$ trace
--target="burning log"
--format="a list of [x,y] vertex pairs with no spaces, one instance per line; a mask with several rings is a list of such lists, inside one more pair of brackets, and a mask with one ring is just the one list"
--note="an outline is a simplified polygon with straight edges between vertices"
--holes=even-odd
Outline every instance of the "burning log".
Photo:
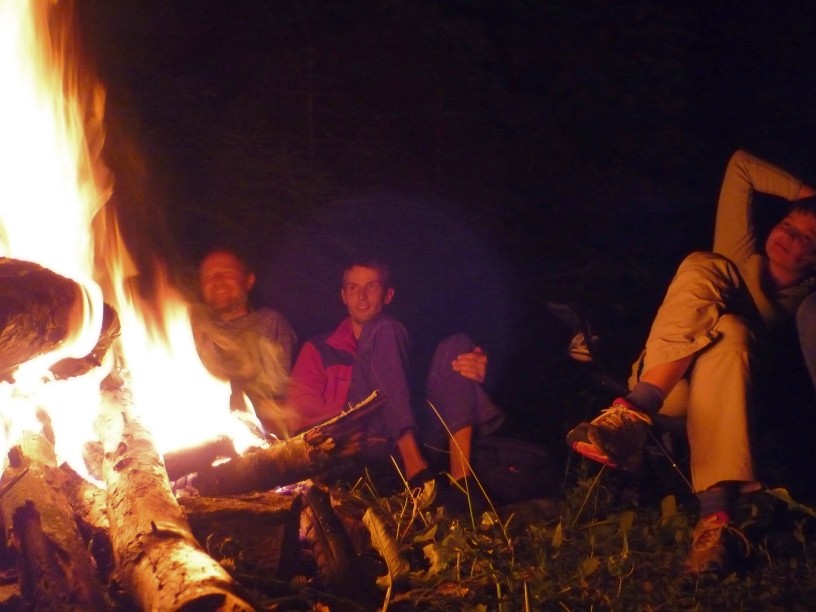
[[[76,282],[32,262],[0,257],[0,380],[12,382],[14,370],[21,364],[35,357],[55,350],[81,326],[85,299],[83,288]],[[52,366],[52,372],[59,378],[80,375],[99,365],[103,356],[119,332],[119,323],[115,311],[106,305],[103,314],[103,329],[98,343],[88,356],[80,359],[65,359]]]
[[0,353],[0,377],[9,381],[14,369],[19,365],[41,354],[52,351],[76,329],[81,315],[82,289],[80,285],[37,264],[3,257],[0,261]]
[[63,609],[68,610],[106,610],[110,608],[97,578],[95,565],[80,535],[71,506],[62,490],[64,479],[55,465],[53,448],[41,435],[29,434],[9,453],[10,465],[3,474],[2,513],[7,539],[17,555],[19,580],[23,598],[29,608],[39,610]]
[[60,360],[49,368],[57,379],[64,379],[82,375],[87,373],[93,369],[102,365],[102,360],[120,333],[120,324],[118,316],[115,310],[107,304],[103,304],[103,316],[102,327],[98,341],[89,354],[81,358],[68,358]]
[[367,423],[385,403],[384,398],[375,392],[368,398],[351,409],[288,440],[282,440],[260,449],[253,449],[229,461],[202,469],[192,480],[193,486],[204,496],[228,495],[269,489],[294,483],[322,474],[330,467],[336,467],[337,462],[353,458],[382,445],[384,440],[367,436],[366,427]]
[[65,479],[65,484],[64,488],[69,502],[74,511],[79,530],[88,548],[96,561],[98,571],[104,584],[109,582],[114,569],[112,546],[110,538],[110,524],[107,516],[106,497],[106,492],[83,478],[67,464],[63,464],[59,467]]
[[[109,404],[96,425],[105,453],[103,468],[107,489],[107,507],[117,571],[120,579],[134,599],[145,610],[218,609],[237,611],[255,609],[240,592],[241,588],[218,563],[205,553],[192,534],[183,512],[174,498],[161,457],[154,448],[149,433],[135,420],[129,418]],[[128,401],[119,392],[117,405],[122,406]]]

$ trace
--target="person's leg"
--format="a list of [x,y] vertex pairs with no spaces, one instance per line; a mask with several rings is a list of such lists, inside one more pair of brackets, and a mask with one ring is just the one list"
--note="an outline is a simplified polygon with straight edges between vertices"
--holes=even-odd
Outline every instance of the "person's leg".
[[729,524],[733,516],[740,489],[756,486],[749,439],[749,418],[751,402],[751,357],[755,339],[747,322],[737,315],[723,314],[715,327],[718,340],[697,354],[688,373],[687,431],[691,456],[691,481],[700,504],[698,522],[695,528],[691,549],[686,561],[686,570],[693,574],[729,571],[735,552],[736,534]]
[[653,417],[661,407],[664,400],[686,373],[696,357],[719,338],[717,326],[722,314],[732,309],[749,311],[748,316],[753,319],[752,304],[735,266],[727,259],[716,254],[699,252],[690,254],[681,264],[654,319],[647,342],[639,381],[626,397],[616,399],[612,406],[591,422],[580,424],[567,435],[568,442],[576,452],[613,467],[635,469],[639,468],[643,449]]
[[687,429],[691,454],[691,476],[695,492],[700,493],[722,482],[752,482],[754,478],[749,439],[749,413],[751,389],[751,354],[754,343],[754,336],[743,319],[734,315],[723,315],[715,329],[719,336],[718,341],[698,355],[689,374],[689,394],[687,418]]
[[414,435],[415,421],[410,402],[410,394],[407,379],[407,332],[401,324],[391,318],[383,316],[373,320],[364,326],[359,339],[352,374],[348,397],[349,402],[353,404],[363,400],[375,389],[388,400],[379,419],[375,420],[372,428],[394,442],[402,460],[406,479],[410,480],[428,467]]
[[447,337],[439,343],[432,360],[427,379],[427,396],[432,414],[428,415],[429,435],[434,441],[445,440],[450,451],[450,474],[456,481],[470,475],[470,453],[473,435],[490,433],[500,425],[504,417],[480,384],[454,371],[450,363],[458,356],[473,350],[474,344],[469,336],[459,333]]

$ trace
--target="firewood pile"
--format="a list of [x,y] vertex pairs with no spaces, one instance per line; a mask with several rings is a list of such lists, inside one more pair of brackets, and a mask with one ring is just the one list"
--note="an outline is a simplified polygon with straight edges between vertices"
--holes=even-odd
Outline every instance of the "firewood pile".
[[[56,463],[54,432],[47,427],[19,435],[9,450],[0,482],[0,508],[5,536],[0,561],[0,609],[67,610],[261,610],[254,593],[285,590],[292,578],[304,574],[329,591],[352,594],[362,589],[355,580],[349,537],[331,506],[327,492],[312,482],[341,465],[350,465],[383,441],[366,437],[367,423],[384,404],[376,394],[339,416],[288,440],[267,440],[240,455],[223,451],[228,446],[218,442],[165,458],[156,449],[149,431],[134,417],[127,385],[116,383],[101,388],[102,406],[94,427],[98,438],[86,455],[87,470],[99,479],[84,478],[68,465]],[[33,264],[0,258],[0,366],[5,384],[13,384],[16,366],[57,346],[72,322],[77,286]],[[51,369],[54,376],[79,376],[98,365],[117,333],[116,315],[107,311],[99,342],[88,359],[64,360]]]

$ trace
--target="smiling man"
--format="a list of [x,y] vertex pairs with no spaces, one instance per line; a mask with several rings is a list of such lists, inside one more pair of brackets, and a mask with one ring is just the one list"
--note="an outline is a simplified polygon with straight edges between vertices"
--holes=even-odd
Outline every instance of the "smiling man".
[[291,428],[290,418],[285,409],[284,399],[297,335],[287,319],[279,312],[270,308],[253,308],[249,295],[255,283],[255,275],[234,251],[220,247],[210,251],[199,264],[199,281],[201,296],[209,316],[199,314],[194,317],[193,324],[198,351],[205,366],[216,375],[229,380],[232,388],[230,403],[233,410],[247,410],[244,396],[249,398],[257,416],[269,431],[279,436],[287,434]]
[[[374,426],[375,430],[395,445],[406,477],[414,485],[434,477],[419,443],[416,413],[412,406],[407,374],[408,366],[408,335],[403,325],[383,312],[385,306],[391,303],[395,294],[388,267],[376,259],[362,259],[349,264],[343,273],[340,296],[349,314],[334,331],[311,339],[304,344],[293,368],[288,403],[300,416],[300,429],[335,416],[348,406],[363,400],[374,390],[378,390],[387,400],[382,417]],[[490,433],[501,424],[503,417],[481,386],[486,374],[487,356],[465,334],[455,334],[444,339],[438,346],[429,370],[426,389],[428,402],[436,409],[451,435],[447,439],[450,452],[448,472],[462,487],[451,487],[453,501],[458,490],[477,489],[466,481],[471,475],[469,459],[473,435]],[[435,415],[425,421],[438,421]]]
[[[718,204],[713,252],[694,252],[682,262],[655,317],[642,356],[634,365],[629,395],[618,399],[591,422],[578,424],[566,437],[574,451],[608,466],[632,470],[639,467],[646,438],[655,414],[686,415],[692,482],[700,502],[700,517],[686,565],[689,573],[728,572],[734,559],[734,531],[730,523],[738,493],[757,488],[749,441],[748,418],[753,387],[751,362],[759,356],[760,340],[767,341],[782,318],[794,314],[806,296],[816,289],[816,199],[814,190],[787,173],[741,150],[733,154],[725,173]],[[791,202],[785,218],[773,228],[761,251],[751,216],[754,192],[767,193]]]

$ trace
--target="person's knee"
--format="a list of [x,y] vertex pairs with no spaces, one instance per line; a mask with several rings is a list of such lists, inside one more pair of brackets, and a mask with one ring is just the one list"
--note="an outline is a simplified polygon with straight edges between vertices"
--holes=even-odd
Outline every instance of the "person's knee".
[[691,273],[696,274],[709,279],[722,278],[733,279],[737,273],[736,266],[728,258],[713,252],[698,251],[692,253],[685,257],[678,268],[678,275]]
[[450,335],[443,339],[437,346],[437,353],[456,356],[472,351],[475,345],[473,341],[469,335],[463,332],[459,332]]

